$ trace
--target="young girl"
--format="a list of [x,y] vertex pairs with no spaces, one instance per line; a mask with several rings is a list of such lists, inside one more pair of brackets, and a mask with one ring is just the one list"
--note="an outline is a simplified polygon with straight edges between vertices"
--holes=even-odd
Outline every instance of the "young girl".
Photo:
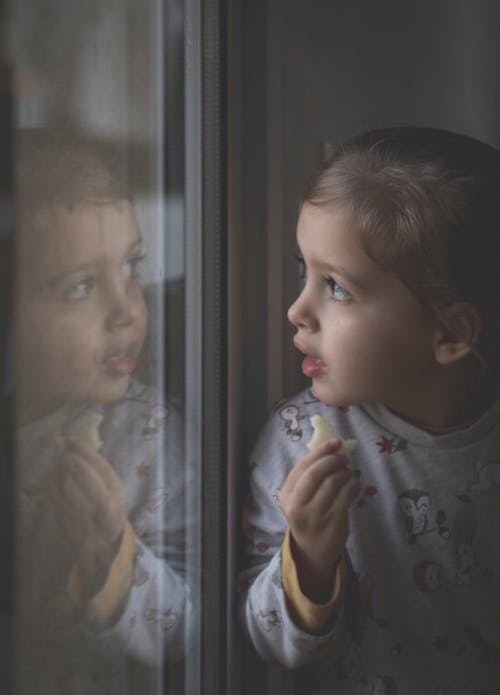
[[16,149],[17,217],[17,420],[17,554],[15,588],[17,596],[16,693],[78,694],[159,692],[163,679],[160,667],[165,657],[174,659],[182,653],[189,614],[188,592],[183,579],[184,518],[183,493],[185,475],[179,414],[157,392],[132,378],[147,330],[146,306],[139,283],[139,267],[143,257],[141,237],[126,185],[126,171],[116,156],[73,136],[28,131],[20,134]]
[[[279,404],[262,433],[251,457],[251,493],[245,518],[251,568],[241,577],[246,590],[242,605],[243,621],[260,656],[294,667],[314,662],[305,671],[305,693],[437,695],[498,694],[500,674],[500,617],[498,607],[500,587],[500,401],[499,397],[500,305],[497,262],[500,257],[500,155],[493,148],[460,134],[424,128],[396,128],[365,133],[340,147],[309,187],[298,221],[297,240],[305,277],[303,291],[287,313],[296,330],[294,345],[304,356],[301,368],[313,386]],[[306,444],[313,432],[308,418],[315,413],[330,421],[341,438],[356,438],[357,444],[349,455],[340,454],[341,440],[334,438],[307,454]],[[293,411],[300,428],[287,428],[282,414]]]

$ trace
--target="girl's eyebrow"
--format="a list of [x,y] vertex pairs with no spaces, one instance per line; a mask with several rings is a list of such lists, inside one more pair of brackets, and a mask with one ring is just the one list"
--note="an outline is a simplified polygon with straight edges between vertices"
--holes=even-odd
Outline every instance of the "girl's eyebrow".
[[363,291],[367,291],[366,285],[361,282],[357,279],[346,269],[342,266],[324,262],[325,261],[320,261],[318,264],[319,267],[323,269],[327,272],[332,273],[346,279],[349,283],[355,286],[359,289]]
[[[95,269],[96,265],[96,261],[90,261],[78,265],[55,275],[47,281],[47,284],[50,288],[65,280],[65,278],[70,277],[75,274]],[[141,250],[143,245],[143,239],[139,236],[130,243],[124,254],[124,258],[126,258],[132,253]]]
[[[317,267],[323,272],[341,276],[341,277],[346,279],[351,284],[360,290],[365,292],[369,290],[366,285],[357,279],[346,269],[342,266],[329,263],[322,260],[316,262]],[[297,241],[296,246],[295,258],[298,258],[305,263],[305,259],[299,244]]]
[[52,287],[62,282],[66,278],[78,273],[88,271],[95,268],[96,265],[94,261],[78,264],[72,268],[55,275],[48,280],[47,283],[48,286]]

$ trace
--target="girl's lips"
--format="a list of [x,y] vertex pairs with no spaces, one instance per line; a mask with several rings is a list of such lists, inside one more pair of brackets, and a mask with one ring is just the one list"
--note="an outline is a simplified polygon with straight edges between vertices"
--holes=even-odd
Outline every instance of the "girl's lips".
[[136,369],[136,359],[134,350],[130,350],[124,351],[110,356],[104,360],[104,369],[109,374],[117,376],[129,375]]
[[302,362],[302,371],[305,376],[309,378],[312,378],[320,376],[326,373],[327,369],[327,366],[322,360],[308,356],[306,356]]
[[307,351],[295,337],[293,341],[296,348],[306,356],[302,362],[302,370],[305,376],[312,378],[320,376],[326,373],[327,369],[327,365],[319,358],[315,358],[307,354]]

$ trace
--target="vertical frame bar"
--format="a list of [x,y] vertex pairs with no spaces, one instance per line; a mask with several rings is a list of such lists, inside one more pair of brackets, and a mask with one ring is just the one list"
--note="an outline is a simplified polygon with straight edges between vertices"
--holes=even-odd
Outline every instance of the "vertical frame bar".
[[[221,78],[225,47],[225,19],[222,0],[204,0],[202,8],[203,189],[203,272],[202,279],[204,304],[203,319],[203,386],[203,505],[206,530],[203,536],[202,572],[203,584],[203,608],[202,617],[204,694],[216,695],[226,692],[226,657],[228,648],[226,615],[227,601],[226,571],[227,561],[226,533],[227,517],[226,473],[227,455],[226,409],[227,397],[227,298],[226,285],[227,263],[226,234],[226,202],[225,83]],[[214,634],[218,636],[216,647],[219,652],[214,654]]]
[[[202,529],[202,410],[203,381],[202,360],[202,314],[203,296],[201,283],[202,271],[202,149],[201,54],[201,0],[185,0],[185,181],[184,185],[185,293],[185,343],[186,347],[185,380],[185,439],[186,465],[194,470],[192,485],[197,484],[197,490],[188,490],[187,517],[193,520],[192,531],[186,541],[189,547],[189,556],[194,558],[194,565],[198,564],[202,549],[201,535]],[[200,695],[202,686],[201,661],[202,637],[199,628],[193,636],[193,644],[185,671],[185,695]],[[202,594],[200,573],[197,567],[188,566],[186,574],[188,584],[191,588],[194,614],[200,616],[202,609]]]
[[285,50],[284,32],[283,28],[285,11],[283,0],[274,0],[267,4],[267,72],[266,95],[267,175],[267,213],[268,265],[267,304],[268,308],[267,323],[267,405],[269,410],[284,394],[283,372],[284,336],[283,334],[284,274],[283,184],[284,140],[283,130],[284,118],[284,91],[283,87]]
[[[226,301],[225,146],[223,117],[225,96],[221,76],[223,32],[224,23],[222,2],[218,0],[185,0],[185,114],[186,136],[185,180],[186,346],[186,440],[188,461],[193,463],[199,477],[201,510],[192,509],[198,516],[200,535],[192,540],[192,551],[201,558],[201,574],[194,599],[200,614],[200,633],[186,673],[186,695],[220,695],[225,692],[226,620],[226,553],[225,540],[226,518]],[[191,503],[196,505],[196,500],[191,494]]]
[[[13,692],[14,626],[13,616],[14,610],[14,517],[13,506],[14,484],[14,449],[13,432],[14,410],[13,341],[14,241],[13,234],[14,215],[13,210],[13,87],[13,71],[0,54],[0,150],[2,154],[0,168],[0,552],[1,556],[0,585],[0,680],[3,692]],[[0,20],[3,16],[3,5],[0,5]]]

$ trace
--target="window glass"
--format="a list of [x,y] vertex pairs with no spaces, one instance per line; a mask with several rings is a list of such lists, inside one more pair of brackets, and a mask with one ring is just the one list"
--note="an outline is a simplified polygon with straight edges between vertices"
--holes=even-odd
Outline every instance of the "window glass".
[[13,72],[13,181],[15,224],[15,350],[14,503],[14,599],[13,694],[198,693],[201,684],[198,671],[200,552],[199,445],[196,409],[201,386],[185,380],[187,365],[199,362],[199,342],[185,355],[186,315],[189,335],[196,337],[199,315],[186,310],[185,287],[196,287],[198,267],[185,260],[185,108],[184,59],[185,9],[183,0],[89,0],[13,0],[7,5],[4,38]]

